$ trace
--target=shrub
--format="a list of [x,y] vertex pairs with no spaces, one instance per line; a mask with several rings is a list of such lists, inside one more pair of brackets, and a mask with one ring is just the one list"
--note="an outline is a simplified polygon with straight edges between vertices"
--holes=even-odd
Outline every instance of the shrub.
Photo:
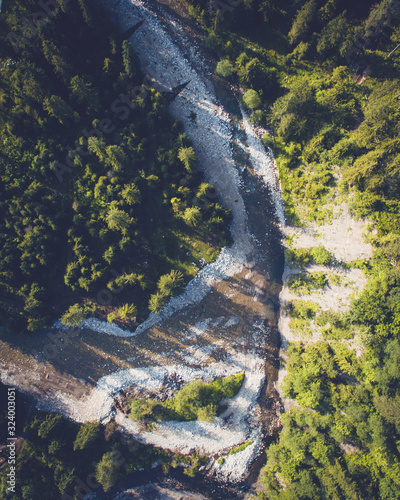
[[321,332],[324,337],[328,339],[333,340],[349,339],[353,337],[353,333],[350,324],[348,314],[327,310],[329,311],[323,311],[317,316],[316,320],[316,324],[321,327]]
[[312,261],[312,257],[309,249],[304,248],[295,248],[291,249],[287,248],[285,250],[285,260],[294,267],[304,268],[308,264]]
[[261,105],[261,99],[258,93],[254,90],[250,89],[245,93],[243,97],[243,101],[246,107],[252,109],[256,109],[260,107]]
[[326,285],[328,281],[327,276],[323,271],[317,271],[319,272],[307,273],[300,273],[293,276],[289,278],[288,285],[291,290],[298,295],[305,295],[309,294],[318,289],[322,289]]
[[310,301],[298,300],[293,300],[288,305],[289,311],[289,315],[291,318],[310,319],[314,318],[319,310],[319,305],[314,302]]
[[216,68],[216,73],[221,76],[226,77],[228,77],[232,75],[234,71],[234,68],[231,62],[227,59],[222,59],[224,60],[219,61]]
[[217,414],[222,399],[227,398],[231,398],[236,395],[240,388],[244,378],[244,374],[239,374],[217,379],[210,383],[206,383],[200,380],[195,380],[188,383],[175,393],[174,397],[162,403],[153,399],[134,399],[131,403],[131,419],[140,421],[149,420],[155,421],[176,419],[185,421],[194,420],[213,420]]
[[252,440],[250,440],[232,449],[229,453],[230,455],[238,453],[242,451],[252,444],[253,444],[254,441]]

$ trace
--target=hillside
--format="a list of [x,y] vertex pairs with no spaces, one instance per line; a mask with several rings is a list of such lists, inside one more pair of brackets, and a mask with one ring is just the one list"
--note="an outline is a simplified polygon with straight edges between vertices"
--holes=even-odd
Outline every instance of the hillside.
[[270,128],[263,143],[272,149],[277,160],[288,222],[285,232],[286,262],[281,303],[280,329],[283,343],[279,384],[288,411],[282,417],[283,429],[277,443],[268,448],[266,465],[261,476],[263,498],[398,498],[399,484],[398,415],[399,385],[399,252],[399,57],[398,2],[387,0],[377,3],[310,0],[306,2],[246,2],[212,10],[205,3],[189,2],[189,10],[208,31],[208,46],[219,55],[216,73],[234,84],[238,82],[245,88],[244,102],[253,112],[250,120]]
[[195,171],[197,157],[179,122],[171,118],[166,109],[170,97],[150,88],[131,45],[107,19],[107,15],[92,2],[70,2],[47,15],[35,32],[28,32],[24,22],[37,14],[31,2],[4,2],[2,15],[0,94],[1,164],[1,229],[0,280],[2,321],[9,329],[36,331],[61,317],[66,325],[77,324],[87,316],[95,316],[126,327],[138,325],[151,311],[157,312],[201,267],[203,260],[209,262],[217,257],[220,248],[230,240],[228,225],[231,216],[219,203],[213,187]]

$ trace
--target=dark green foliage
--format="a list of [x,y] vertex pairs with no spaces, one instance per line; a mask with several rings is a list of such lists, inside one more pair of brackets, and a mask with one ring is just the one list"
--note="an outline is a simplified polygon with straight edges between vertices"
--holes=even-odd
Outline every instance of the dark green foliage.
[[121,454],[117,450],[113,450],[104,454],[101,460],[97,465],[96,470],[96,479],[102,486],[104,491],[107,492],[115,483],[121,476],[121,466],[125,460],[121,460]]
[[310,30],[313,20],[316,9],[317,0],[308,0],[299,10],[297,13],[290,31],[288,35],[290,43],[294,44],[300,41],[304,40]]
[[106,492],[120,477],[143,468],[148,469],[155,460],[159,459],[168,462],[172,459],[170,455],[150,446],[146,446],[132,439],[127,440],[115,430],[115,425],[103,426],[96,422],[81,424],[73,423],[58,415],[35,412],[26,423],[24,431],[25,442],[16,460],[16,490],[15,495],[8,492],[4,474],[1,475],[0,490],[0,498],[20,498],[28,500],[49,500],[62,498],[63,494],[73,498],[80,498],[84,489],[98,492],[102,489],[95,479],[99,481]]
[[75,440],[73,446],[74,451],[79,450],[83,450],[92,446],[98,437],[100,432],[101,427],[99,423],[95,422],[89,422],[82,425],[79,430]]
[[[37,5],[19,0],[3,7],[0,40],[0,142],[1,146],[0,249],[0,302],[2,321],[15,330],[36,330],[48,325],[57,317],[64,316],[65,324],[75,324],[88,315],[114,318],[126,327],[147,317],[150,296],[155,293],[159,278],[177,270],[186,282],[193,274],[192,257],[179,249],[205,241],[210,231],[217,233],[213,244],[203,244],[201,257],[215,258],[220,247],[229,242],[229,213],[218,204],[215,196],[205,196],[200,205],[197,195],[202,179],[196,171],[196,156],[180,125],[169,117],[163,95],[145,85],[137,57],[129,41],[117,42],[119,35],[100,6],[89,0],[65,3],[38,32],[23,36],[22,20],[36,14]],[[115,287],[118,272],[143,278]],[[181,212],[174,213],[172,198],[181,198]],[[88,295],[95,308],[87,308]],[[127,303],[136,313],[124,310]]]

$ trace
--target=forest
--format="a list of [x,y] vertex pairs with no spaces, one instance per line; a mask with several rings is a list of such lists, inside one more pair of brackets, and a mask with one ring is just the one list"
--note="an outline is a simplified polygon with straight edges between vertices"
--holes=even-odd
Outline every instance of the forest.
[[96,316],[124,327],[134,327],[151,312],[158,312],[204,264],[216,258],[221,247],[230,242],[229,223],[231,214],[220,205],[213,186],[205,181],[196,169],[196,155],[179,122],[172,119],[167,111],[168,98],[150,86],[151,82],[141,71],[138,59],[126,35],[121,34],[98,5],[90,0],[45,2],[42,11],[34,0],[19,0],[15,2],[4,1],[0,18],[0,150],[1,157],[0,216],[0,304],[2,325],[16,332],[33,332],[50,325],[59,317],[67,325],[79,324],[86,316]]
[[[400,499],[400,143],[400,53],[399,4],[397,0],[366,1],[322,0],[250,0],[226,2],[186,1],[188,11],[206,30],[205,46],[217,60],[216,77],[221,84],[240,84],[245,90],[242,103],[252,112],[251,121],[272,131],[263,138],[277,159],[288,223],[300,226],[308,221],[326,221],[332,216],[326,206],[336,189],[349,204],[354,216],[370,219],[369,241],[375,246],[371,261],[354,263],[368,276],[368,283],[345,318],[324,318],[334,326],[332,335],[315,344],[292,343],[284,392],[300,405],[282,416],[283,428],[277,441],[269,446],[261,480],[266,491],[259,496],[266,499]],[[89,0],[65,1],[38,26],[28,25],[38,8],[33,0],[11,2],[4,0],[0,20],[1,247],[0,252],[0,296],[2,316],[15,331],[38,330],[62,315],[65,324],[74,324],[90,314],[128,326],[157,310],[193,276],[200,258],[214,259],[220,247],[229,242],[229,214],[219,204],[212,187],[195,170],[196,156],[179,123],[168,117],[166,98],[150,86],[141,72],[133,49]],[[56,416],[36,415],[26,429],[31,443],[23,449],[20,464],[29,464],[20,475],[26,498],[33,498],[30,473],[45,486],[33,491],[69,492],[75,478],[73,453],[80,453],[85,468],[92,440],[103,439],[98,424],[87,424],[84,431]],[[99,482],[118,475],[116,449],[96,446],[96,471]],[[307,319],[315,313],[310,305],[297,303],[292,308],[299,329],[306,328]],[[356,329],[361,332],[363,351],[359,357],[340,340]],[[321,247],[314,255],[298,252],[290,257],[300,261],[328,261],[330,257]],[[325,278],[321,275],[292,284],[294,288],[319,287]],[[146,458],[146,467],[158,454],[149,450],[134,456]]]
[[160,475],[168,473],[171,468],[183,467],[186,475],[192,478],[196,475],[200,466],[204,463],[204,457],[194,454],[186,456],[175,454],[147,445],[142,444],[132,438],[128,438],[119,432],[114,422],[104,425],[94,422],[78,423],[67,420],[60,415],[41,411],[33,411],[25,421],[23,432],[23,443],[17,444],[19,448],[15,474],[16,480],[15,493],[8,491],[7,476],[3,473],[0,477],[0,498],[20,498],[26,500],[78,500],[91,493],[107,492],[129,476],[133,481],[137,472],[149,469],[155,464],[162,467]]
[[[333,216],[328,207],[336,191],[349,205],[354,217],[367,217],[370,222],[368,238],[375,248],[372,260],[352,263],[367,275],[368,283],[346,314],[339,317],[327,312],[316,319],[330,325],[329,333],[316,344],[292,343],[289,348],[288,374],[284,384],[285,395],[296,400],[299,406],[282,415],[283,428],[278,440],[267,449],[267,463],[261,473],[265,499],[400,499],[400,210],[400,52],[400,4],[394,0],[344,2],[340,0],[294,0],[272,1],[248,0],[224,3],[189,0],[187,4],[190,13],[207,31],[206,45],[218,60],[216,75],[223,81],[244,87],[243,104],[252,112],[251,121],[268,129],[263,142],[273,150],[279,169],[288,223],[300,227],[308,221],[325,222]],[[292,305],[291,315],[298,329],[305,332],[309,319],[317,315],[312,302],[298,301]],[[329,252],[321,248],[313,255],[305,249],[289,250],[285,257],[302,266],[319,259],[330,261]],[[289,286],[302,292],[325,286],[328,277],[320,275],[301,276]],[[359,357],[340,340],[353,337],[355,329],[360,333],[363,354]]]

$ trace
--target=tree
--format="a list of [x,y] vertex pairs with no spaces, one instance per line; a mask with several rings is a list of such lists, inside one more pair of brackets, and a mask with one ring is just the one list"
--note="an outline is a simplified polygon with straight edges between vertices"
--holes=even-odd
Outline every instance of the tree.
[[76,75],[71,79],[70,86],[72,94],[76,99],[78,103],[84,102],[88,104],[90,108],[95,109],[98,107],[99,101],[98,97],[93,88],[91,83],[87,81],[82,77]]
[[135,65],[137,64],[135,54],[133,48],[131,44],[128,40],[124,40],[122,46],[122,54],[124,69],[126,74],[129,78],[133,78],[135,74]]
[[44,110],[51,116],[55,118],[62,124],[67,124],[68,120],[72,120],[77,121],[80,117],[73,110],[62,98],[58,96],[53,95],[49,98],[45,99],[43,106]]
[[186,208],[182,216],[182,218],[187,225],[193,227],[197,227],[201,220],[201,213],[200,208],[196,207],[188,207],[190,208]]
[[78,304],[74,304],[62,315],[61,320],[62,323],[67,326],[73,326],[78,325],[87,317],[87,313],[85,311],[83,307]]
[[125,185],[121,193],[122,198],[130,205],[140,203],[141,199],[141,194],[139,189],[136,184],[132,183],[133,184],[129,184]]
[[350,27],[346,17],[347,13],[345,11],[329,22],[323,29],[318,37],[317,50],[320,55],[324,56],[333,49],[337,49],[346,37]]
[[[90,136],[87,140],[87,146],[89,150],[93,153],[95,153],[102,162],[106,160],[106,150],[105,141],[95,136]],[[86,140],[82,138],[83,142],[84,141]]]
[[175,294],[180,290],[183,283],[183,274],[179,271],[173,270],[168,274],[166,274],[160,277],[157,285],[159,292],[167,296],[170,296]]
[[193,148],[191,147],[181,147],[178,152],[178,156],[179,160],[181,160],[184,165],[186,170],[190,173],[193,173],[194,171],[197,160],[197,158]]
[[158,292],[156,293],[151,295],[148,307],[150,311],[154,313],[158,313],[166,304],[168,300],[168,298],[165,294]]
[[270,115],[271,120],[276,132],[283,140],[287,141],[295,139],[303,140],[312,134],[313,130],[313,123],[311,119],[307,119],[310,114],[313,113],[317,106],[315,99],[315,94],[313,89],[306,78],[299,78],[293,82],[288,93],[276,100],[272,107]]
[[216,73],[221,76],[226,77],[228,77],[232,75],[234,71],[234,68],[231,62],[227,59],[222,59],[224,60],[219,61],[216,68]]
[[85,0],[78,0],[79,5],[82,13],[83,18],[86,24],[87,24],[91,27],[93,27],[93,16],[91,12],[91,7],[89,3]]
[[111,145],[106,148],[106,163],[112,167],[115,172],[122,172],[127,163],[127,157],[125,153],[121,147],[116,145]]
[[305,37],[308,33],[311,27],[316,9],[316,0],[310,0],[302,6],[298,11],[293,22],[291,29],[288,34],[289,40],[292,45],[304,40]]
[[136,316],[137,312],[137,307],[133,304],[125,304],[118,309],[118,314],[121,319],[131,319]]
[[106,220],[108,227],[112,230],[119,230],[124,233],[133,223],[133,219],[129,217],[129,215],[115,206],[111,206],[106,216]]
[[64,276],[64,280],[65,284],[71,288],[72,290],[76,290],[79,277],[80,277],[80,267],[78,262],[70,262],[67,266],[66,272]]
[[74,451],[87,449],[95,442],[99,435],[101,427],[98,422],[86,422],[80,426],[78,433],[73,444]]
[[260,107],[261,105],[261,99],[258,93],[254,90],[250,89],[244,94],[243,99],[244,103],[248,108],[252,109],[256,109]]
[[109,490],[122,475],[121,471],[121,467],[124,461],[121,457],[121,455],[118,451],[114,450],[104,454],[101,460],[96,467],[96,479],[102,486],[105,492]]
[[26,298],[25,303],[24,310],[32,314],[38,311],[42,307],[45,290],[36,283],[32,283],[30,289],[29,296]]

